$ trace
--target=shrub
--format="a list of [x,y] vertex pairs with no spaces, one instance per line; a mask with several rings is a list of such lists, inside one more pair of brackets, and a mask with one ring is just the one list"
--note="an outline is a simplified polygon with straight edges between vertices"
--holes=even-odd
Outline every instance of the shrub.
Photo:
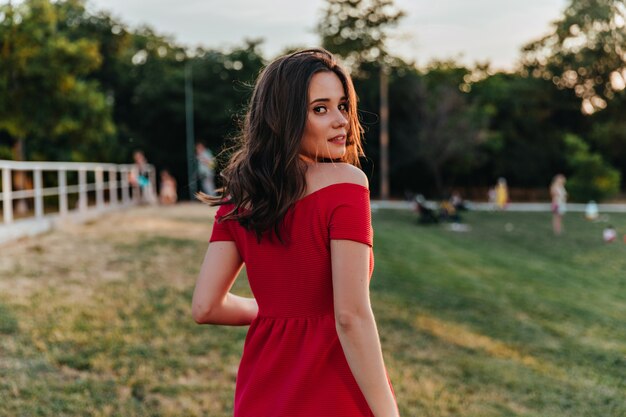
[[621,177],[620,173],[607,162],[602,157],[599,153],[594,153],[589,151],[589,146],[581,137],[571,134],[566,134],[565,139],[566,150],[568,157],[568,161],[572,174],[568,180],[567,188],[572,200],[582,202],[593,200],[599,201],[616,195],[620,189]]

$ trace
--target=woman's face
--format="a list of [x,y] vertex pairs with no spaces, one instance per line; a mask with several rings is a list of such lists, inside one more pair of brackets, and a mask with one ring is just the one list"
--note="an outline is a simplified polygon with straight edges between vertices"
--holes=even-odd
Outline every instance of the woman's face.
[[333,72],[317,72],[312,78],[309,86],[308,97],[307,119],[299,153],[308,159],[316,160],[327,159],[337,159],[343,157],[346,152],[346,146],[348,122],[348,101],[339,77]]

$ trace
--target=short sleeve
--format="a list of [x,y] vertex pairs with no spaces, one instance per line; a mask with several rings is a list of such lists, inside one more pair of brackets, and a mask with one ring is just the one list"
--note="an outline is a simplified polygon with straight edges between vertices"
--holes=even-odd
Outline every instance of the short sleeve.
[[228,223],[231,221],[221,221],[222,217],[232,210],[232,205],[223,205],[219,207],[216,213],[211,236],[208,242],[221,241],[233,241],[235,240]]
[[329,236],[331,240],[350,240],[366,244],[371,247],[373,246],[373,231],[371,223],[371,213],[369,195],[369,191],[367,188],[357,184],[345,184],[345,186],[339,187],[332,197],[329,224]]

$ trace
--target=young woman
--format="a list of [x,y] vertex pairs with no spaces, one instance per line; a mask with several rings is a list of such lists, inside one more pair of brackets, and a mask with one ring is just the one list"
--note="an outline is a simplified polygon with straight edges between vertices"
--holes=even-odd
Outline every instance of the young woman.
[[[194,320],[201,324],[250,325],[237,378],[234,411],[235,417],[355,417],[359,416],[396,417],[399,413],[386,372],[368,290],[373,265],[371,221],[367,178],[359,168],[362,130],[357,117],[355,92],[349,75],[339,67],[330,53],[321,49],[310,49],[280,57],[266,67],[257,80],[241,136],[241,146],[223,172],[224,188],[221,198],[204,197],[205,201],[219,206],[209,246],[196,284],[192,306]],[[229,292],[244,262],[254,298],[244,298]]]
[[566,177],[562,174],[557,174],[553,179],[550,188],[550,195],[551,193],[553,220],[552,222],[553,226],[553,231],[555,235],[560,235],[562,232],[562,218],[566,211],[567,192],[565,188]]

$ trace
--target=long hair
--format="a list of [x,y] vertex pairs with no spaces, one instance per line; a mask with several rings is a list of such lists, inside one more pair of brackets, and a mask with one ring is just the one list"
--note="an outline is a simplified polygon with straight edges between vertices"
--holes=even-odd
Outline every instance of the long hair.
[[238,148],[221,174],[223,183],[220,196],[212,197],[200,194],[200,199],[212,205],[234,204],[234,209],[221,220],[235,219],[247,229],[254,231],[259,241],[264,233],[272,230],[281,241],[280,225],[291,206],[304,195],[306,188],[305,173],[306,167],[299,155],[308,114],[308,89],[313,75],[320,72],[334,72],[341,81],[348,104],[348,130],[346,140],[346,154],[334,162],[344,162],[359,166],[359,157],[363,156],[362,139],[363,130],[357,116],[357,98],[351,78],[337,63],[330,52],[318,48],[298,51],[278,58],[269,64],[259,75],[249,103],[242,130],[238,138]]

